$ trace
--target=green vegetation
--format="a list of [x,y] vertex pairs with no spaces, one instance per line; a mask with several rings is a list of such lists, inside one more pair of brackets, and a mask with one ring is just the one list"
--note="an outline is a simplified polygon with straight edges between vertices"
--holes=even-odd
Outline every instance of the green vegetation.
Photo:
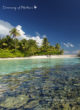
[[10,31],[10,35],[5,36],[4,38],[0,39],[0,57],[2,58],[6,57],[4,58],[13,57],[23,57],[35,55],[60,55],[64,53],[63,49],[61,49],[60,45],[58,43],[54,46],[50,45],[50,43],[49,43],[47,38],[43,38],[43,42],[41,46],[39,47],[36,42],[36,41],[31,39],[29,40],[24,39],[20,40],[19,40],[16,38],[20,36],[20,34],[16,28],[14,28]]
[[[17,38],[15,37],[20,36],[20,34],[16,28],[14,28],[10,31],[10,35],[14,36],[13,37],[13,38]],[[15,52],[16,50],[16,40],[15,42]]]

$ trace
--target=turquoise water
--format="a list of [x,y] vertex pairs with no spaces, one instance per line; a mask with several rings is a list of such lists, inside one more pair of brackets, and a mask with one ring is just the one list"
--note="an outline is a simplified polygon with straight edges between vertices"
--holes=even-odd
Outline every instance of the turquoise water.
[[0,61],[0,110],[80,110],[80,59],[78,58],[66,58],[64,59],[41,59],[23,60],[10,60]]
[[69,65],[79,64],[80,63],[80,59],[76,58],[70,58],[62,59],[64,58],[60,59],[36,59],[22,60],[3,60],[5,61],[1,60],[0,61],[0,75],[11,73],[18,72],[22,72],[28,70],[30,70],[34,68],[50,67],[55,67],[57,65],[62,65],[60,66]]

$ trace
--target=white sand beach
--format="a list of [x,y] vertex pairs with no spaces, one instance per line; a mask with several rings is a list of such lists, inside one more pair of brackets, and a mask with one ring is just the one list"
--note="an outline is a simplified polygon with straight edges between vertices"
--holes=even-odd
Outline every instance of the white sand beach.
[[24,59],[40,59],[53,58],[76,58],[78,56],[76,55],[45,55],[41,56],[34,56],[26,57],[22,57],[10,58],[0,58],[0,60],[14,60],[17,59],[15,60]]

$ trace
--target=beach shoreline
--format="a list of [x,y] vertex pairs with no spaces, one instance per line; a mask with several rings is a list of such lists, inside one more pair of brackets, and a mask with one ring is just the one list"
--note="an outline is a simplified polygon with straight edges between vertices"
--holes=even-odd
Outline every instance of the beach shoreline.
[[27,59],[44,59],[51,58],[49,59],[53,58],[51,59],[62,58],[78,58],[77,55],[44,55],[42,56],[34,56],[26,57],[22,57],[10,58],[0,58],[0,60],[14,60]]

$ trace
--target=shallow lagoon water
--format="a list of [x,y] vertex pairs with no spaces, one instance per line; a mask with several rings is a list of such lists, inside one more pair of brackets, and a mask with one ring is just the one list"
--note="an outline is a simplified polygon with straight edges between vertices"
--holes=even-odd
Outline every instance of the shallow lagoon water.
[[63,59],[41,59],[23,60],[10,60],[0,61],[0,110],[80,110],[80,59],[78,58],[64,58],[66,59],[61,58]]
[[80,63],[80,59],[78,58],[64,58],[66,59],[61,58],[59,59],[32,59],[24,60],[26,59],[22,60],[0,60],[0,75],[9,74],[7,73],[21,72],[28,70],[31,70],[35,68],[51,67],[53,67],[57,65],[63,66],[66,65],[70,65],[79,64]]

